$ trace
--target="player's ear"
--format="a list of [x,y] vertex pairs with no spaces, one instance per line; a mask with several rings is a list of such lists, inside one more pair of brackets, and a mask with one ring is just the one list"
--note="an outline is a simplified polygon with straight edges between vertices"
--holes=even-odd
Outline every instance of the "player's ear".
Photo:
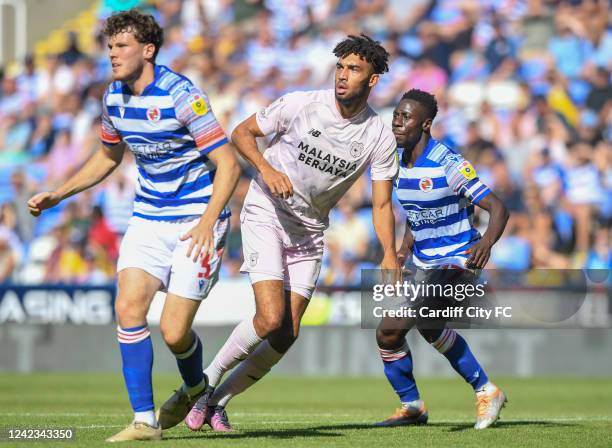
[[378,82],[379,81],[380,75],[375,73],[370,76],[369,82],[368,84],[370,88],[374,87]]
[[156,49],[155,45],[151,43],[148,43],[144,45],[143,50],[144,58],[147,59],[153,60],[155,53],[155,49]]
[[430,132],[433,120],[430,118],[428,118],[423,122],[422,129],[425,132]]

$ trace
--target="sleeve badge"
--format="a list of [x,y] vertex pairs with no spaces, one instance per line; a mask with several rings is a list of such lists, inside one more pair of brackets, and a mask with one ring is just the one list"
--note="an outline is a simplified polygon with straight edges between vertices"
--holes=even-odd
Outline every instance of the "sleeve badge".
[[203,97],[195,93],[189,100],[191,108],[196,115],[205,115],[208,111],[208,107]]
[[467,161],[463,161],[457,168],[460,172],[466,179],[471,180],[477,177],[476,171],[475,170],[471,164]]

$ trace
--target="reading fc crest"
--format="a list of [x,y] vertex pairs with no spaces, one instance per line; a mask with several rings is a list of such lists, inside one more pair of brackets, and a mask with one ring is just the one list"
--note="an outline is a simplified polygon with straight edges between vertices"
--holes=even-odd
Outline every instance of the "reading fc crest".
[[160,120],[161,116],[161,112],[159,108],[154,106],[148,108],[146,114],[147,115],[147,119],[150,121],[156,122]]
[[419,180],[419,187],[421,191],[426,192],[430,192],[433,188],[433,182],[431,178],[427,177],[424,177]]

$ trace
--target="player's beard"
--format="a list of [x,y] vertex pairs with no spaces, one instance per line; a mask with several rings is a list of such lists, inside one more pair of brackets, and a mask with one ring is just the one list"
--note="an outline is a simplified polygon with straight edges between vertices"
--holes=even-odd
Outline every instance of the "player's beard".
[[127,63],[124,64],[128,67],[124,69],[124,73],[117,76],[113,75],[113,81],[119,81],[127,83],[132,83],[136,81],[142,75],[144,68],[144,64],[135,64],[131,66]]
[[369,84],[369,80],[365,80],[361,85],[357,91],[350,95],[342,97],[340,97],[335,93],[335,97],[337,101],[344,106],[348,106],[355,103],[368,99],[370,89]]
[[422,137],[423,132],[421,131],[411,138],[407,136],[405,138],[403,142],[397,142],[398,146],[404,148],[404,153],[406,153],[411,154],[415,147],[421,139]]

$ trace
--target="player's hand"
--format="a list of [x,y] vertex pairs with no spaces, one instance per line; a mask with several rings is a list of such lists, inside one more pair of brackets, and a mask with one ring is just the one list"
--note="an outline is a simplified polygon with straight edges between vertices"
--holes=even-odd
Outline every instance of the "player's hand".
[[469,248],[466,252],[466,254],[471,254],[465,264],[466,268],[473,269],[480,269],[484,268],[490,257],[491,249],[493,244],[483,238]]
[[410,247],[406,244],[402,244],[398,251],[397,252],[397,258],[399,265],[403,268],[409,255],[411,252],[411,247]]
[[39,216],[43,210],[51,208],[58,204],[62,200],[56,193],[52,192],[42,192],[35,195],[29,199],[28,204],[29,209],[30,213],[34,216]]
[[273,168],[269,168],[261,173],[264,182],[274,196],[286,199],[293,195],[293,187],[290,180],[287,175]]
[[196,262],[200,256],[205,257],[206,255],[211,256],[214,249],[214,236],[213,225],[201,221],[180,238],[181,241],[185,241],[191,239],[189,247],[186,256],[191,259],[193,253],[193,261]]
[[394,282],[401,281],[401,267],[396,254],[385,255],[382,261],[381,260],[380,268],[383,272],[383,278],[385,281]]

